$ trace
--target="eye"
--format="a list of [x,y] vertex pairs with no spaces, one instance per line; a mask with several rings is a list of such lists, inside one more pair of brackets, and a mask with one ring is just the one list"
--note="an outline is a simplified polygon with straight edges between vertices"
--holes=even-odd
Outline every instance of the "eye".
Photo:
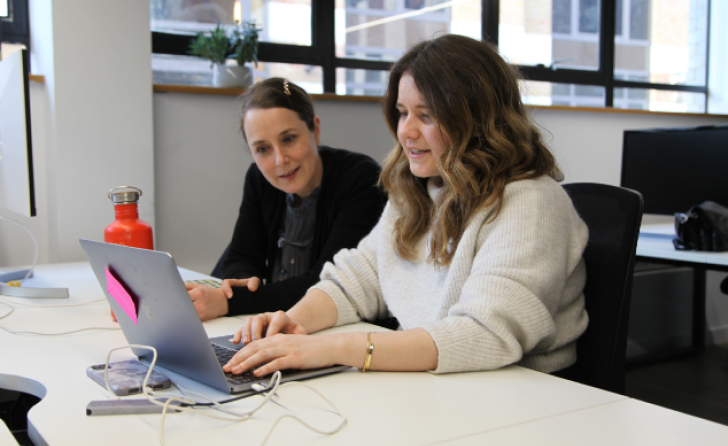
[[255,153],[258,154],[264,154],[268,149],[268,147],[266,146],[259,146],[255,148]]
[[408,114],[406,110],[402,110],[398,109],[397,112],[399,113],[399,117],[401,118],[405,118],[409,115]]
[[288,135],[283,138],[283,142],[289,143],[295,140],[296,136],[294,135]]

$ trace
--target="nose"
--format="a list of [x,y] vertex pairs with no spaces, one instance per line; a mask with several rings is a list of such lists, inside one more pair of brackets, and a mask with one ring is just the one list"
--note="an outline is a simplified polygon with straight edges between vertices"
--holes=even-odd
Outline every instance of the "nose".
[[280,166],[285,165],[288,161],[288,157],[287,152],[284,148],[278,147],[274,147],[274,152],[275,156],[276,166]]
[[398,133],[400,139],[403,145],[406,140],[412,140],[416,139],[419,135],[418,129],[413,121],[413,117],[410,115],[400,120],[398,126]]

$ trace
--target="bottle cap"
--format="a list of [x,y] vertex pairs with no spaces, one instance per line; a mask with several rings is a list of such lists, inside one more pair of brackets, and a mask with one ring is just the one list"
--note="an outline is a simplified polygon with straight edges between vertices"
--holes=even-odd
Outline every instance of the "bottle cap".
[[141,189],[131,186],[121,186],[109,190],[108,195],[114,205],[119,204],[125,204],[138,203],[139,198],[142,194]]

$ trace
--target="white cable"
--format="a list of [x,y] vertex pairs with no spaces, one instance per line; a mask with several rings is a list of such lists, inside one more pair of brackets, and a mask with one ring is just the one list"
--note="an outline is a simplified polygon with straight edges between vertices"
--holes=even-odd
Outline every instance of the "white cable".
[[[118,330],[121,328],[115,327],[89,327],[66,332],[54,333],[44,333],[25,331],[17,331],[11,330],[3,326],[0,326],[0,330],[3,330],[11,334],[20,335],[31,335],[50,336],[74,334],[80,332],[101,330],[105,331]],[[99,300],[91,301],[82,303],[61,305],[53,305],[31,304],[19,302],[11,302],[16,305],[36,307],[41,307],[58,308],[79,306],[106,301],[106,299],[101,299]],[[8,302],[5,298],[0,298],[0,303],[6,306],[10,309],[6,314],[0,316],[0,320],[7,318],[15,311],[15,307]]]
[[[260,446],[264,446],[281,420],[285,418],[292,418],[311,430],[319,434],[328,435],[338,432],[347,422],[346,416],[327,398],[317,390],[304,384],[296,382],[289,382],[281,386],[281,373],[277,370],[272,376],[267,387],[269,391],[260,393],[265,397],[255,408],[242,413],[238,413],[225,408],[223,412],[242,421],[249,419],[259,410],[272,399],[279,387],[294,385],[305,387],[316,393],[334,409],[334,413],[342,419],[341,423],[333,429],[329,430],[317,429],[295,415],[289,414],[281,416],[276,420]],[[143,394],[149,402],[163,407],[162,416],[160,424],[160,442],[162,446],[166,446],[164,435],[164,423],[170,404],[175,401],[185,404],[193,405],[197,402],[186,397],[174,396],[169,398],[163,403],[154,398],[152,389],[148,388],[147,384],[157,360],[157,352],[155,347],[136,344],[131,344],[126,346],[115,348],[109,351],[105,366],[104,378],[106,387],[110,394],[116,396],[108,382],[108,371],[111,355],[114,351],[127,348],[138,348],[147,349],[153,351],[153,357],[142,385]],[[229,418],[216,416],[191,407],[174,406],[174,410],[196,413],[214,419],[226,421],[233,421]],[[217,406],[221,405],[200,394],[187,390],[187,392],[194,393],[212,402]],[[185,392],[182,388],[176,385],[181,391]],[[290,410],[281,404],[277,403],[286,409]]]
[[39,251],[38,244],[36,239],[30,230],[20,223],[12,219],[5,217],[0,216],[0,220],[4,219],[19,226],[28,233],[33,241],[34,245],[34,255],[33,260],[31,266],[25,276],[20,282],[22,284],[32,273],[37,262],[38,258]]

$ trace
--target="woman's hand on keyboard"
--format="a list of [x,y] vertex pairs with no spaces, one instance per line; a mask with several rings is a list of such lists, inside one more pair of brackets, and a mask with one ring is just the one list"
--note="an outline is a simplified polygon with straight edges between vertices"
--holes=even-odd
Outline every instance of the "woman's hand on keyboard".
[[242,341],[244,344],[280,333],[289,334],[307,334],[306,330],[296,321],[282,311],[273,313],[269,312],[246,318],[243,324],[234,335],[232,343],[236,344]]
[[256,291],[260,285],[261,281],[258,277],[253,276],[253,277],[246,279],[226,279],[222,281],[221,287],[226,297],[229,299],[233,297],[233,292],[232,287],[247,287],[250,292]]
[[279,370],[296,369],[307,369],[324,367],[336,364],[335,353],[339,350],[336,345],[337,341],[336,336],[312,336],[293,334],[280,334],[254,341],[236,353],[228,363],[223,366],[223,371],[235,374],[240,374],[253,369],[253,375],[261,377]]

